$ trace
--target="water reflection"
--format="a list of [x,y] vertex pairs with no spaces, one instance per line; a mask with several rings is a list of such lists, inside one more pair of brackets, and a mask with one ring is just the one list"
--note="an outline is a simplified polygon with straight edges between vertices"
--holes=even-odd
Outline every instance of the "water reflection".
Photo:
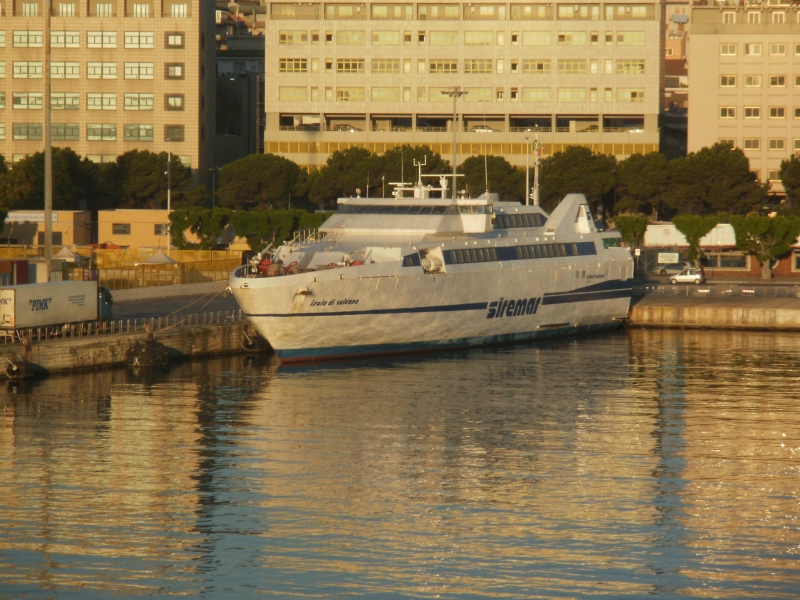
[[0,595],[92,597],[174,594],[216,597],[265,594],[317,597],[357,594],[544,596],[692,595],[722,597],[793,597],[798,586],[797,459],[799,429],[793,390],[798,366],[797,336],[742,333],[632,331],[628,334],[408,358],[279,370],[252,356],[183,364],[160,373],[102,372],[23,383],[0,394]]

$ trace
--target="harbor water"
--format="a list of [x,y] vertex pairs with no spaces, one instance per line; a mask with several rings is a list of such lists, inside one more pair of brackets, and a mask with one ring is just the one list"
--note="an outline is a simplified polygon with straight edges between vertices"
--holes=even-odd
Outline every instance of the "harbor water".
[[9,384],[0,390],[0,598],[259,597],[323,598],[336,597],[502,598],[645,597],[791,598],[800,591],[800,393],[800,333],[633,330],[583,338],[455,352],[284,368],[252,355],[193,361],[155,372],[111,370]]

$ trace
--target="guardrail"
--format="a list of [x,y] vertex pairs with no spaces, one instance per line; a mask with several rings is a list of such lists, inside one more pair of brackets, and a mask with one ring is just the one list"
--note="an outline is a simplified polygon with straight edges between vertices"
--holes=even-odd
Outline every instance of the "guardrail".
[[800,298],[800,285],[758,285],[736,284],[706,284],[702,285],[688,284],[639,284],[633,286],[633,294],[639,296],[650,295],[677,296],[712,297],[718,298],[727,297],[776,298]]
[[180,327],[192,327],[246,321],[241,309],[234,310],[202,312],[178,315],[129,319],[116,319],[79,324],[0,331],[5,345],[14,344],[37,343],[47,340],[129,333],[164,331]]

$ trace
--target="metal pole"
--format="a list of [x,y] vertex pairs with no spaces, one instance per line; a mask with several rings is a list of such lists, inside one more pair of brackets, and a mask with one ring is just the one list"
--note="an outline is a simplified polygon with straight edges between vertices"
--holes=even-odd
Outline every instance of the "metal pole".
[[456,186],[457,178],[456,168],[457,162],[457,121],[456,102],[458,97],[465,94],[467,92],[462,91],[460,87],[454,86],[448,94],[453,97],[454,104],[453,109],[453,181],[452,198],[456,200],[457,190],[457,184]]
[[534,179],[533,202],[533,206],[539,206],[539,149],[538,130],[538,126],[535,129],[535,145],[534,168]]
[[167,250],[170,251],[171,247],[171,222],[169,221],[169,217],[171,210],[171,143],[171,139],[167,137],[168,147],[168,154],[167,175],[168,179],[167,202],[168,219],[167,228],[168,237],[167,242]]
[[50,71],[51,57],[50,31],[51,23],[51,0],[47,0],[43,3],[45,14],[44,33],[43,31],[45,52],[44,69],[44,121],[45,163],[44,188],[45,258],[47,281],[50,282],[50,276],[52,252],[52,158],[51,135],[51,75]]
[[526,174],[525,197],[525,205],[529,205],[530,175],[530,144],[528,136],[524,137],[526,144]]

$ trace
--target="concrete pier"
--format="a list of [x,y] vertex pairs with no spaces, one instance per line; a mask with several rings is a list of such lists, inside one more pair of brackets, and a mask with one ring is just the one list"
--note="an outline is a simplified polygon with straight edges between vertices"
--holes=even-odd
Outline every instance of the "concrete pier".
[[[124,364],[125,354],[129,347],[137,341],[147,339],[149,334],[143,327],[134,332],[130,332],[50,339],[42,342],[18,343],[0,346],[0,361],[3,369],[10,362],[24,361],[34,366],[37,375],[78,370],[120,366]],[[153,332],[153,339],[165,345],[169,352],[170,363],[190,358],[260,352],[271,352],[268,345],[257,337],[246,321],[187,326]]]
[[657,328],[690,328],[800,331],[800,298],[794,297],[769,298],[765,297],[702,297],[697,295],[679,296],[649,294],[642,297],[635,297],[629,314],[628,325],[632,327]]

